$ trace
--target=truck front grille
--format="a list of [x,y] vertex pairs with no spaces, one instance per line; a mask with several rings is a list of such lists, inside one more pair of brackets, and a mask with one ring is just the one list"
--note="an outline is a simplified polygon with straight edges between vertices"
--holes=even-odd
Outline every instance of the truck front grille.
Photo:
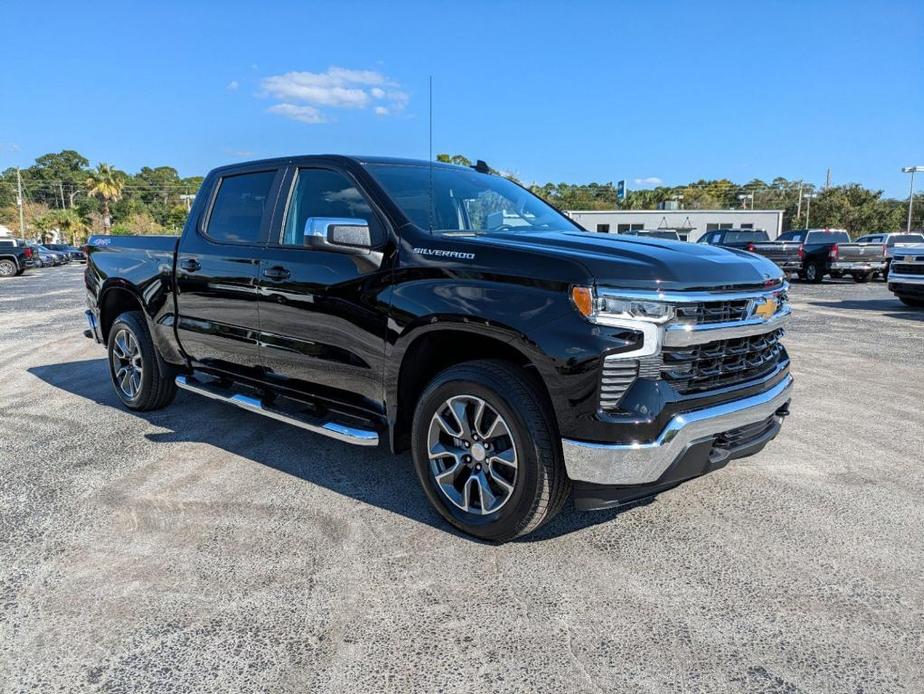
[[678,320],[689,323],[702,324],[718,323],[745,320],[747,317],[749,302],[748,298],[739,300],[728,300],[712,301],[678,305],[676,309]]
[[893,263],[891,267],[891,272],[900,274],[919,275],[924,275],[924,264]]
[[662,354],[661,377],[673,385],[677,391],[684,394],[705,391],[745,382],[769,374],[777,365],[784,352],[780,340],[784,330],[778,329],[764,334],[741,338],[716,341],[688,347],[665,347]]

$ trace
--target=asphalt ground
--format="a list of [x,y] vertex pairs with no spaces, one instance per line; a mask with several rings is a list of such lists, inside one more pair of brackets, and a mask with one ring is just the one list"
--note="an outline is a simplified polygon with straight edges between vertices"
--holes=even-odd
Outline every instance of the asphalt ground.
[[621,513],[577,513],[569,508],[536,535],[501,546],[479,543],[452,531],[427,504],[407,457],[348,446],[184,392],[167,410],[137,415],[120,407],[108,379],[103,348],[84,338],[82,266],[71,265],[0,281],[0,692],[100,690],[108,691],[565,692],[634,691],[861,692],[924,692],[924,312],[904,308],[880,283],[793,284],[794,317],[786,338],[796,381],[791,413],[779,437],[760,453]]

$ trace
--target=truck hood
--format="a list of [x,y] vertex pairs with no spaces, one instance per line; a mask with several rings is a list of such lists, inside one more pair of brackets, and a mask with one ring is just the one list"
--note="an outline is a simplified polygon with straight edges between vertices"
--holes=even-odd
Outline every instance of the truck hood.
[[580,262],[598,285],[628,288],[650,289],[656,287],[668,290],[727,287],[734,285],[762,285],[768,281],[783,278],[780,269],[769,260],[748,252],[699,244],[646,237],[622,236],[605,233],[573,231],[523,233],[489,233],[477,237],[477,243],[555,254]]

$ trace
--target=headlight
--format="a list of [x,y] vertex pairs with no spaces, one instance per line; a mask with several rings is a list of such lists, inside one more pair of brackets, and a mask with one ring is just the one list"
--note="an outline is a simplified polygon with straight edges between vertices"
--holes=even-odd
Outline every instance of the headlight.
[[673,304],[660,301],[621,296],[617,293],[598,292],[586,287],[573,287],[571,295],[575,305],[579,312],[593,322],[605,324],[611,321],[623,321],[628,320],[659,324],[663,324],[675,317]]

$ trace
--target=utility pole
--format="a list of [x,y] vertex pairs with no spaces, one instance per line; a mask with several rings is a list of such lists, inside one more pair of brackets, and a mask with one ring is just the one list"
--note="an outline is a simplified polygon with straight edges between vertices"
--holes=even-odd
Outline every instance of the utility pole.
[[829,167],[827,170],[825,187],[825,191],[826,191],[830,188],[831,184],[831,170]]
[[65,210],[66,206],[63,188],[63,182],[59,181],[58,183],[58,187],[60,195],[61,203],[61,208]]
[[799,194],[797,206],[796,219],[797,226],[801,218],[801,212],[803,192],[803,183],[800,179],[799,186]]
[[914,193],[914,173],[924,172],[924,166],[909,166],[901,168],[903,173],[910,173],[911,177],[907,219],[906,228],[906,233],[910,233],[912,226],[912,216]]
[[23,192],[21,174],[19,167],[17,167],[17,203],[19,211],[19,219],[20,237],[24,239],[25,237],[24,208]]
[[806,195],[807,204],[806,221],[806,229],[810,228],[810,214],[811,200],[818,194],[812,193]]

